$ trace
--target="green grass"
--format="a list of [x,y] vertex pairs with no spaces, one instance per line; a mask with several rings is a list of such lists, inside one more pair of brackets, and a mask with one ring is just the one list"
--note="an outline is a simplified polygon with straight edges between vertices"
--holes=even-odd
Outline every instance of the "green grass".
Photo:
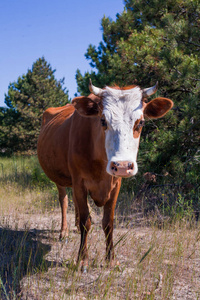
[[36,156],[28,157],[15,156],[10,158],[2,157],[0,159],[0,191],[1,195],[0,202],[0,211],[2,214],[8,212],[12,212],[16,211],[20,208],[21,212],[29,212],[40,211],[51,210],[59,206],[58,202],[56,185],[48,179],[42,170],[40,166]]

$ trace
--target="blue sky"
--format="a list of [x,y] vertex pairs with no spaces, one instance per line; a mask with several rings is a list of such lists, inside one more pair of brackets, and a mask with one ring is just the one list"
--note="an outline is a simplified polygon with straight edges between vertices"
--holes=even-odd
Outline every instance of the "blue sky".
[[122,12],[124,8],[123,0],[23,0],[0,0],[0,106],[4,106],[4,94],[8,92],[8,86],[10,82],[17,81],[17,78],[27,73],[27,70],[32,68],[32,64],[40,57],[44,56],[53,69],[56,69],[55,76],[58,80],[65,77],[65,86],[69,91],[69,96],[73,97],[77,88],[75,76],[78,67],[82,73],[92,70],[84,55],[89,44],[98,45],[102,38],[102,34],[100,22],[103,16],[111,17],[114,21],[116,18],[116,14]]

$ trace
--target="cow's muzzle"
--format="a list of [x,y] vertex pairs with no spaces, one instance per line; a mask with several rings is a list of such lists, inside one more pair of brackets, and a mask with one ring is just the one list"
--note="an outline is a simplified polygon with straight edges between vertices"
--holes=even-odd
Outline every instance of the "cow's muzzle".
[[130,177],[136,174],[134,167],[134,163],[129,161],[111,161],[110,164],[109,169],[109,173],[113,176],[119,177],[123,177],[125,178]]

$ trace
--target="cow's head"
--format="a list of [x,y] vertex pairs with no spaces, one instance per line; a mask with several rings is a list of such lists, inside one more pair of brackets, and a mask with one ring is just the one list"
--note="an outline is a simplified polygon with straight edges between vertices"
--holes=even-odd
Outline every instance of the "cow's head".
[[91,80],[89,87],[93,95],[88,97],[81,97],[75,98],[72,102],[75,107],[81,115],[88,116],[101,116],[102,127],[105,129],[105,147],[108,161],[107,168],[107,172],[113,176],[124,177],[130,177],[136,174],[138,170],[136,159],[139,146],[140,136],[145,119],[155,119],[163,116],[173,107],[173,103],[170,99],[158,97],[152,100],[148,103],[145,102],[145,98],[153,94],[157,91],[157,84],[153,87],[142,90],[139,86],[125,88],[113,87],[106,87],[103,89],[93,86]]

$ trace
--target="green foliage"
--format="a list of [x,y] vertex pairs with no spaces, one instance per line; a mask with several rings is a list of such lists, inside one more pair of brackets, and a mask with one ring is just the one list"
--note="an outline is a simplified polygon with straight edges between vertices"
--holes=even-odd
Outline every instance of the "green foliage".
[[35,150],[36,148],[38,135],[40,130],[42,115],[47,108],[53,106],[60,106],[65,105],[68,101],[68,92],[63,89],[64,79],[57,81],[54,76],[55,70],[52,70],[51,66],[45,60],[43,56],[37,60],[33,65],[31,70],[28,70],[27,74],[18,78],[17,82],[10,83],[7,95],[5,95],[5,103],[8,108],[0,108],[0,149],[12,152],[19,151]]
[[[139,163],[139,173],[134,181],[128,180],[123,182],[122,191],[134,192],[137,199],[137,193],[141,192],[141,187],[144,183],[143,173],[148,172],[156,174],[156,184],[160,189],[155,191],[152,181],[145,185],[151,187],[145,191],[147,198],[154,198],[152,202],[154,206],[162,202],[163,187],[171,190],[170,203],[171,207],[180,198],[190,202],[196,211],[200,209],[199,195],[200,177],[200,124],[199,120],[200,110],[200,60],[198,55],[200,48],[199,38],[200,14],[200,6],[199,1],[187,0],[149,0],[126,0],[123,13],[117,16],[115,22],[105,16],[102,20],[103,41],[97,47],[90,45],[85,56],[90,61],[90,65],[96,69],[94,73],[82,75],[79,70],[77,74],[78,91],[82,94],[88,94],[88,78],[91,77],[95,85],[101,87],[115,83],[121,86],[138,83],[141,87],[147,87],[159,82],[159,91],[155,96],[163,96],[174,100],[174,109],[162,119],[147,121],[142,133],[138,159]],[[158,196],[155,201],[156,192]]]

